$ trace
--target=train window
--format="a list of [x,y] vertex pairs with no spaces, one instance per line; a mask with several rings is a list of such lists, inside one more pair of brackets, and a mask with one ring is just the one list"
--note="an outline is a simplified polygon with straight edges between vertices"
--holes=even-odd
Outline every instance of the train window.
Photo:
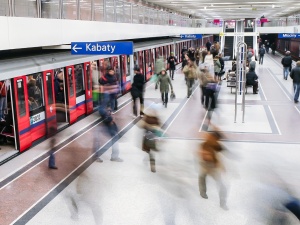
[[90,67],[91,68],[89,64],[86,65],[86,70],[87,84],[87,88],[89,91],[91,87],[90,86],[91,79],[90,78],[90,71],[91,73],[90,69],[91,71]]
[[68,79],[69,85],[70,97],[73,97],[74,95],[73,83],[72,74],[72,68],[68,68]]
[[47,93],[48,94],[47,98],[48,96],[48,104],[53,104],[53,99],[52,86],[51,73],[47,73],[46,76]]
[[76,90],[76,97],[80,96],[84,94],[84,83],[83,68],[82,64],[79,64],[75,65],[75,74]]
[[[65,95],[64,86],[65,88],[64,81],[64,72],[63,68],[58,68],[54,70],[54,82],[55,98],[55,102],[58,103],[65,103]],[[48,86],[48,82],[49,82],[47,79],[48,96],[51,90],[51,93],[52,91],[52,85],[51,88],[50,90],[50,86]],[[51,104],[50,101],[49,99],[49,104]],[[50,77],[49,78],[50,80]]]
[[22,117],[26,115],[26,107],[25,102],[24,87],[23,80],[21,79],[19,80],[17,80],[17,84],[18,100],[19,116]]
[[130,55],[127,55],[126,59],[127,57],[127,66],[126,69],[127,67],[126,76],[127,77],[131,76],[130,75]]
[[36,73],[27,76],[27,80],[28,96],[29,111],[31,112],[44,106],[43,91],[43,86],[42,73]]

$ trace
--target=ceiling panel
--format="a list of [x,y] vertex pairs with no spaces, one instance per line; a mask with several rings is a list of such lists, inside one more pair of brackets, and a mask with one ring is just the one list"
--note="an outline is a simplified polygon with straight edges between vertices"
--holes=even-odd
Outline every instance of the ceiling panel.
[[280,0],[268,1],[264,1],[260,0],[247,2],[246,1],[236,0],[228,1],[216,0],[212,2],[208,1],[200,0],[163,0],[165,1],[157,0],[147,0],[147,2],[154,3],[163,7],[168,8],[175,11],[187,14],[191,14],[197,17],[208,19],[218,18],[227,19],[259,18],[264,15],[267,18],[278,17],[282,17],[289,16],[295,14],[300,11],[300,4],[299,0],[292,0],[284,1]]

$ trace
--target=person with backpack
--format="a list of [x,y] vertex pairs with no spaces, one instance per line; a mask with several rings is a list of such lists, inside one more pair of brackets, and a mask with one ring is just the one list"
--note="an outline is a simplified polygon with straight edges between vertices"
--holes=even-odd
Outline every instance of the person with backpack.
[[223,136],[219,130],[215,129],[211,132],[207,132],[204,141],[200,144],[198,153],[200,166],[201,170],[199,177],[199,186],[200,196],[205,199],[209,199],[206,193],[207,190],[206,185],[206,180],[207,174],[214,178],[217,183],[219,187],[220,207],[225,210],[229,210],[226,204],[227,196],[227,190],[222,180],[222,171],[225,171],[224,165],[219,158],[218,154],[224,150],[222,146],[219,141]]
[[292,63],[292,59],[290,55],[290,51],[288,51],[285,53],[285,57],[282,58],[281,63],[283,66],[283,76],[285,80],[287,80],[289,72],[290,70],[291,72]]
[[265,49],[262,44],[259,50],[259,64],[263,65],[261,64],[263,64],[263,60],[265,52]]

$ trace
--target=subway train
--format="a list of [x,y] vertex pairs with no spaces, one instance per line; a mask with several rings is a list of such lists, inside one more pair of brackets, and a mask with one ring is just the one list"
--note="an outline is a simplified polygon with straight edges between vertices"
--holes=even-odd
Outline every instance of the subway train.
[[285,52],[289,50],[291,53],[292,58],[297,61],[300,60],[300,40],[298,39],[278,39],[277,42],[277,51],[281,52],[279,53],[285,54]]
[[141,71],[145,76],[145,81],[148,81],[154,73],[154,66],[156,58],[160,55],[166,59],[173,51],[180,64],[181,60],[181,50],[183,46],[194,47],[205,45],[208,40],[213,41],[213,36],[203,36],[203,39],[193,40],[184,40],[177,38],[168,38],[148,41],[134,40],[134,55],[104,56],[90,55],[78,56],[71,55],[69,51],[18,58],[2,60],[0,62],[0,79],[7,92],[0,96],[5,99],[6,106],[4,108],[4,112],[5,118],[0,118],[0,145],[11,146],[12,150],[16,150],[20,153],[28,149],[39,140],[49,137],[50,128],[54,128],[57,131],[78,121],[79,119],[92,113],[98,107],[97,96],[101,91],[101,87],[98,83],[98,79],[104,74],[107,66],[112,66],[118,75],[120,90],[119,96],[123,95],[130,91],[134,65],[139,65]]

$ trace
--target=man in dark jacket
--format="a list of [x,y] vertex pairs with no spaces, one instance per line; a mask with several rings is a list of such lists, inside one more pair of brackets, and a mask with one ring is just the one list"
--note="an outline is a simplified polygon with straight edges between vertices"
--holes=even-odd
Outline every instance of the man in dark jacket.
[[265,49],[262,44],[259,50],[259,64],[263,65],[261,64],[263,64],[263,60],[265,52]]
[[101,116],[108,105],[113,111],[115,108],[115,99],[119,89],[118,81],[114,71],[112,67],[108,66],[110,67],[107,67],[107,73],[99,79],[100,86],[101,84],[102,86],[102,92],[103,90],[102,97],[101,105],[99,108],[99,112]]
[[206,43],[206,47],[207,51],[210,51],[211,45],[212,45],[210,41],[208,40]]
[[283,75],[285,80],[287,80],[288,75],[290,70],[291,70],[292,63],[292,59],[290,55],[290,51],[287,51],[285,54],[286,56],[282,58],[281,63],[283,66]]
[[250,69],[248,73],[246,75],[246,85],[252,85],[253,87],[253,94],[259,94],[257,93],[258,85],[258,77],[256,73],[255,72],[255,68],[250,67]]
[[174,74],[176,67],[177,60],[176,57],[175,57],[173,52],[171,52],[171,56],[169,57],[167,61],[168,61],[169,71],[170,69],[170,75],[173,81],[174,79]]
[[144,83],[145,83],[143,74],[140,73],[140,68],[137,66],[135,66],[134,71],[135,75],[133,81],[132,87],[131,89],[131,93],[133,101],[133,112],[134,116],[137,116],[137,112],[136,99],[139,98],[140,100],[140,116],[143,117],[144,113],[143,114],[144,104],[144,96],[143,98],[144,90]]
[[300,61],[297,61],[296,63],[296,67],[294,67],[291,71],[290,76],[293,81],[294,93],[295,91],[294,98],[294,102],[297,103],[299,102],[298,98],[299,98],[300,80]]

